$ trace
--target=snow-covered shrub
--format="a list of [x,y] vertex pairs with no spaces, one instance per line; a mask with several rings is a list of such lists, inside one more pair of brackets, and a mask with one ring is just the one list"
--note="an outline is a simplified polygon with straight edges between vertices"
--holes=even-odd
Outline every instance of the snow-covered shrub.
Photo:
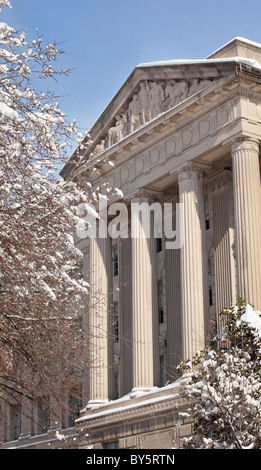
[[224,310],[221,314],[225,320],[223,329],[213,340],[212,344],[203,351],[198,352],[193,361],[186,366],[185,362],[181,367],[191,372],[186,387],[185,394],[194,404],[191,408],[191,416],[194,421],[194,435],[183,442],[185,447],[199,448],[228,449],[260,448],[261,444],[261,313],[239,299],[236,305],[231,308]]

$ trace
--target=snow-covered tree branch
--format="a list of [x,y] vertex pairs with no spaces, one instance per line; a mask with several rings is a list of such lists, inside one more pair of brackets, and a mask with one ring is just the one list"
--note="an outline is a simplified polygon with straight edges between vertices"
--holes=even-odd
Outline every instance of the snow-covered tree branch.
[[[79,203],[89,201],[88,186],[82,191],[74,185],[57,178],[59,168],[65,159],[68,146],[83,137],[74,123],[69,123],[50,89],[51,80],[58,79],[61,74],[68,74],[67,70],[57,70],[58,58],[63,52],[56,44],[44,43],[39,35],[29,44],[24,33],[19,33],[5,23],[0,23],[0,296],[0,394],[2,399],[11,401],[25,395],[32,397],[36,392],[47,394],[51,391],[57,400],[60,392],[70,381],[76,363],[78,367],[86,358],[88,347],[81,347],[86,354],[78,354],[80,338],[79,331],[80,317],[87,300],[88,286],[77,274],[82,262],[81,253],[75,249],[71,234],[76,226],[76,208]],[[0,0],[0,7],[11,7],[9,0]]]
[[229,309],[224,310],[221,314],[225,321],[225,325],[221,332],[215,337],[211,346],[198,353],[192,362],[182,365],[191,375],[188,381],[185,394],[194,404],[191,409],[191,416],[194,421],[194,435],[185,442],[185,447],[202,448],[224,448],[229,449],[260,448],[261,444],[261,313],[254,310],[252,306],[246,304],[239,298],[237,305]]

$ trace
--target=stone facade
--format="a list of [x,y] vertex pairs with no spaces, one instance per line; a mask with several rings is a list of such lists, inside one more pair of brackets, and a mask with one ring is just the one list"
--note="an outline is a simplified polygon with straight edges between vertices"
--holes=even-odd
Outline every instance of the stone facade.
[[[174,240],[174,227],[172,236],[142,238],[143,220],[140,216],[133,222],[140,236],[135,238],[130,236],[133,227],[127,226],[127,236],[118,238],[78,238],[76,242],[85,255],[84,273],[91,285],[99,288],[100,302],[90,310],[87,327],[92,333],[92,361],[88,368],[88,385],[85,389],[83,400],[86,406],[72,429],[62,432],[71,434],[63,444],[54,436],[51,445],[81,448],[163,448],[180,447],[183,437],[191,433],[191,423],[180,417],[179,412],[185,410],[187,405],[182,398],[182,384],[178,380],[176,367],[181,360],[191,358],[220,327],[219,313],[222,308],[230,306],[240,295],[261,310],[261,265],[260,230],[261,220],[260,165],[261,111],[261,45],[241,38],[236,38],[205,59],[193,61],[171,61],[142,64],[136,67],[84,139],[84,150],[77,149],[62,171],[63,178],[83,184],[88,180],[95,189],[103,185],[112,189],[109,204],[124,203],[128,214],[133,203],[158,203],[164,208],[171,205],[175,222],[177,203],[182,203],[184,224],[183,243],[178,249],[169,249],[169,243]],[[50,433],[40,440],[31,436],[28,427],[23,446],[47,447]],[[20,448],[23,440],[19,438],[11,444]]]

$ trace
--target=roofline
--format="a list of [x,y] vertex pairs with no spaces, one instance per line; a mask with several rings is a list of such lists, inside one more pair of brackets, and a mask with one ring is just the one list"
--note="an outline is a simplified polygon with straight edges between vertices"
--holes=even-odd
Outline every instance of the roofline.
[[[208,65],[212,64],[213,65],[219,63],[219,64],[238,63],[241,58],[237,57],[231,58],[226,58],[206,60],[207,59],[187,60],[175,60],[163,61],[144,63],[139,64],[135,67],[119,89],[109,102],[90,128],[88,132],[92,130],[96,124],[105,113],[115,99],[122,91],[128,83],[140,69],[144,69],[149,68],[154,66],[157,67],[168,66],[172,67],[175,66],[179,67],[181,65]],[[248,59],[242,58],[242,61],[246,61],[249,66]],[[254,62],[250,58],[249,61]],[[146,79],[149,80],[149,78]]]
[[218,48],[205,58],[207,59],[205,60],[212,60],[211,57],[234,42],[237,41],[243,43],[247,45],[251,45],[260,49],[261,49],[261,44],[257,42],[241,37],[237,36],[239,37],[234,37],[234,38]]
[[[203,59],[191,59],[171,60],[157,61],[153,62],[143,63],[137,65],[134,70],[138,69],[139,68],[154,67],[169,66],[173,66],[178,65],[176,66],[185,65],[194,65],[192,64],[198,65],[203,64],[201,65],[212,64],[232,62],[245,62],[252,61],[253,59],[244,58],[244,57],[235,56],[233,57],[222,58],[210,59],[207,58]],[[260,47],[261,49],[261,44]]]
[[[260,72],[261,66],[258,62],[253,59],[249,59],[238,57],[233,57],[231,58],[210,59],[188,60],[176,60],[153,62],[141,64],[137,65],[130,74],[117,92],[107,105],[106,107],[88,131],[92,137],[92,130],[99,133],[99,129],[95,129],[100,121],[109,109],[111,107],[113,108],[112,104],[116,97],[120,96],[125,87],[129,85],[127,83],[135,79],[135,73],[139,73],[143,69],[155,67],[158,68],[166,66],[175,67],[197,65],[203,65],[205,66],[219,64],[219,65],[226,64],[234,64],[235,66],[240,63],[240,64],[258,68]],[[74,167],[74,163],[77,151],[79,145],[65,164],[60,173],[61,176],[66,178],[66,174],[70,172],[70,168]],[[96,138],[94,135],[94,141]]]

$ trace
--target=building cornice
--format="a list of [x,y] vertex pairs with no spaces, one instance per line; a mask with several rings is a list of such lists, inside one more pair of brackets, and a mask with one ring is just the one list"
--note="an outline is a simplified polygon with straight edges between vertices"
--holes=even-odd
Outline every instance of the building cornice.
[[[162,141],[174,132],[178,132],[211,110],[225,103],[230,98],[224,97],[221,92],[223,84],[235,78],[234,74],[228,77],[223,77],[196,94],[189,97],[184,101],[140,127],[132,133],[127,135],[120,141],[108,148],[98,155],[78,166],[74,174],[75,176],[89,169],[94,165],[106,164],[109,159],[117,160],[117,155],[125,152],[134,157],[136,153],[140,153],[141,149],[144,151]],[[210,105],[214,98],[216,104]],[[223,98],[219,98],[219,90]],[[207,104],[207,112],[206,109],[206,102]]]
[[[232,104],[233,100],[242,97],[250,98],[261,103],[261,95],[255,91],[250,90],[242,80],[235,79],[225,83],[222,78],[217,88],[217,82],[206,89],[197,97],[191,97],[184,102],[160,116],[153,121],[148,123],[131,134],[93,159],[88,161],[74,172],[75,179],[86,173],[85,177],[94,182],[99,180],[99,178],[113,173],[115,168],[145,152],[160,144],[172,136],[176,133],[180,133],[187,128],[215,111],[231,102],[231,108],[227,111],[233,114],[233,108]],[[111,162],[113,162],[114,169],[112,169]],[[96,169],[96,174],[93,173],[95,167]],[[237,119],[233,115],[232,119]]]
[[83,412],[82,416],[76,420],[76,428],[78,430],[87,428],[91,432],[107,425],[113,426],[114,425],[128,424],[137,422],[137,417],[141,415],[143,420],[150,418],[153,414],[154,417],[164,415],[169,412],[174,412],[187,407],[188,401],[182,395],[182,387],[178,387],[171,390],[162,391],[163,389],[154,394],[146,394],[146,399],[143,397],[134,398],[126,401],[118,400],[94,410],[88,410],[87,412]]

